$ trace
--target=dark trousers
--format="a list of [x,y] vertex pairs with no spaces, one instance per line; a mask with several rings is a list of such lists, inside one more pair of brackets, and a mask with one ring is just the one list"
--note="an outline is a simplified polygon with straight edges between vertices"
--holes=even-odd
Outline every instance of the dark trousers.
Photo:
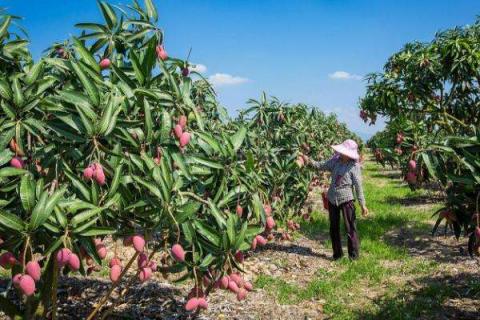
[[359,255],[359,240],[356,225],[356,219],[354,201],[349,201],[338,206],[337,206],[329,202],[330,235],[332,243],[333,253],[333,259],[340,259],[343,255],[340,231],[340,213],[344,214],[343,215],[345,230],[348,240],[347,244],[349,257],[355,260]]

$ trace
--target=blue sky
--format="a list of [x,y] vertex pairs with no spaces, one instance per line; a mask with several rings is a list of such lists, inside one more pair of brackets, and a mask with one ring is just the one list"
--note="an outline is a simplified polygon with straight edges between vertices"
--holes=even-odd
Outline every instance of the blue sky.
[[[192,47],[191,61],[203,65],[204,72],[215,84],[221,102],[233,116],[239,108],[244,108],[247,98],[257,98],[263,90],[288,102],[304,102],[318,107],[327,112],[334,112],[355,131],[365,138],[381,128],[382,122],[372,128],[362,123],[358,116],[358,100],[365,90],[365,82],[361,79],[367,73],[380,70],[388,57],[409,41],[429,41],[437,31],[459,25],[471,24],[480,12],[480,0],[426,0],[418,1],[371,0],[367,1],[301,0],[294,1],[274,0],[248,0],[238,1],[216,0],[154,0],[160,13],[160,26],[165,30],[166,48],[170,55],[184,58]],[[0,0],[0,6],[9,8],[9,12],[25,17],[23,25],[28,29],[32,43],[31,48],[37,57],[50,44],[79,32],[72,25],[78,22],[102,21],[95,0],[42,0]],[[126,4],[129,0],[111,0],[112,4]]]

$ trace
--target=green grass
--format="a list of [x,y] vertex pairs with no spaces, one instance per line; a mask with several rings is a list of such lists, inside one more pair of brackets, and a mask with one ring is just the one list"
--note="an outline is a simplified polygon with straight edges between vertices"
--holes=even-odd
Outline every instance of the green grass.
[[[288,283],[279,278],[268,276],[259,276],[255,285],[276,296],[281,304],[296,304],[304,300],[321,299],[325,300],[324,311],[331,319],[380,318],[385,310],[364,297],[364,289],[376,291],[380,294],[392,297],[402,292],[397,283],[393,282],[394,277],[427,275],[438,268],[438,263],[410,257],[405,247],[384,241],[383,237],[386,233],[408,226],[428,235],[431,227],[430,221],[432,212],[441,205],[421,206],[405,206],[405,199],[417,199],[425,196],[426,192],[422,190],[412,191],[398,179],[383,176],[378,165],[369,162],[363,172],[364,178],[364,190],[370,214],[367,218],[356,218],[361,241],[360,259],[353,261],[345,258],[332,263],[331,270],[319,270],[307,285],[301,287],[294,283]],[[329,223],[325,214],[316,212],[313,216],[313,222],[302,224],[302,231],[306,237],[317,239],[320,234],[325,247],[331,248],[328,236]],[[420,315],[421,307],[401,311],[409,311],[413,315]],[[435,288],[424,295],[436,294]],[[357,217],[361,215],[357,209]]]

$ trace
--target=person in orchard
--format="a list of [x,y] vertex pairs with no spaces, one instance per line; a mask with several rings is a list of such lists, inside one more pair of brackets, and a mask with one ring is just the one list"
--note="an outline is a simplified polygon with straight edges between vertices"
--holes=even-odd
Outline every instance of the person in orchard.
[[342,213],[344,219],[345,227],[348,239],[348,252],[350,259],[357,259],[359,256],[359,239],[356,224],[356,220],[354,200],[354,193],[360,204],[363,216],[368,216],[368,211],[365,201],[362,184],[361,167],[359,161],[358,144],[354,141],[349,139],[340,144],[331,146],[336,152],[333,157],[325,161],[315,161],[304,155],[304,160],[310,165],[318,169],[331,172],[331,183],[327,194],[330,225],[330,235],[332,243],[333,253],[334,260],[340,259],[343,255],[341,243],[340,226],[340,214]]

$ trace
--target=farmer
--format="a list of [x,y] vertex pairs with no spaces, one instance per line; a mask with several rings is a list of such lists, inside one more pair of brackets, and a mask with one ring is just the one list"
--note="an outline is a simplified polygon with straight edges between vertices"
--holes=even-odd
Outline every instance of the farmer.
[[367,217],[368,211],[365,202],[362,185],[361,171],[359,161],[360,157],[358,151],[358,147],[355,141],[349,139],[340,144],[331,147],[337,152],[331,159],[324,161],[315,161],[306,156],[303,157],[307,163],[320,170],[326,170],[331,172],[331,184],[327,193],[330,225],[330,235],[332,243],[334,260],[340,259],[343,255],[340,232],[340,212],[342,212],[348,239],[348,252],[350,259],[356,259],[359,255],[359,240],[356,225],[356,219],[354,201],[354,189],[362,210],[362,215]]

